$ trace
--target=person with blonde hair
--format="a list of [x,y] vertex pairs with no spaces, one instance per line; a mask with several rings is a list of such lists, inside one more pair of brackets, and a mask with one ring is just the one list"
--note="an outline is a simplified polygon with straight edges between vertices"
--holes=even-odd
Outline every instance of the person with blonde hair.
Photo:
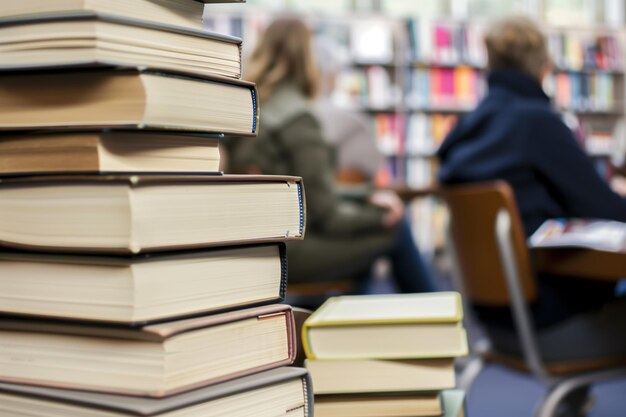
[[[557,112],[552,108],[549,97],[542,90],[542,83],[553,67],[545,37],[534,21],[524,17],[509,17],[494,23],[484,38],[488,59],[488,93],[475,110],[463,116],[444,141],[438,152],[440,162],[439,181],[445,184],[505,180],[512,186],[526,235],[530,236],[546,219],[561,217],[599,218],[626,221],[626,201],[613,191],[601,177]],[[540,331],[540,347],[546,360],[626,355],[626,338],[620,328],[626,316],[626,299],[616,297],[613,283],[542,275],[537,276],[539,291],[538,300],[529,306],[536,326]],[[492,341],[500,351],[519,354],[520,349],[509,309],[475,305],[478,316],[486,326]],[[592,340],[580,340],[579,334],[597,334]],[[570,340],[572,345],[565,348],[564,340]]]
[[334,181],[333,151],[323,136],[319,122],[314,113],[311,101],[317,93],[320,81],[312,50],[311,33],[305,23],[295,18],[281,18],[273,22],[266,30],[247,63],[246,78],[256,83],[260,98],[260,126],[258,139],[240,139],[230,145],[229,159],[231,172],[239,172],[301,176],[304,181],[307,211],[305,240],[289,243],[287,249],[289,282],[310,282],[368,276],[370,267],[378,256],[388,256],[392,263],[397,285],[402,292],[417,292],[434,290],[434,285],[416,247],[407,221],[404,217],[403,204],[395,194],[385,191],[376,191],[363,200],[346,200],[338,194]]

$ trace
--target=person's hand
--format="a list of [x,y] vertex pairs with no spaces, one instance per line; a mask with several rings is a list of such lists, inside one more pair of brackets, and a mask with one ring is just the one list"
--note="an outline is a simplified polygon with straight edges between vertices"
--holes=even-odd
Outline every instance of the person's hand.
[[626,197],[626,177],[620,176],[616,176],[611,179],[611,183],[610,183],[612,190],[624,197]]
[[404,205],[401,199],[393,191],[375,191],[369,198],[370,203],[378,207],[380,207],[386,210],[386,212],[383,218],[383,223],[384,227],[389,229],[392,228],[400,222],[404,214]]

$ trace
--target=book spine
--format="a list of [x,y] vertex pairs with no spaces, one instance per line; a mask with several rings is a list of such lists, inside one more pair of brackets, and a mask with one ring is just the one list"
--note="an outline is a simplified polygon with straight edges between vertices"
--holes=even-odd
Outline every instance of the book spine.
[[259,115],[258,110],[258,103],[257,96],[256,87],[254,87],[250,89],[253,108],[252,126],[252,130],[251,133],[256,134],[257,132],[257,128]]
[[305,225],[304,199],[303,195],[302,184],[298,182],[297,186],[298,194],[299,210],[300,214],[299,235],[302,236],[304,231]]
[[305,417],[313,417],[314,415],[313,407],[314,401],[313,387],[310,374],[307,371],[307,374],[302,376],[302,380],[304,399],[304,413]]
[[281,268],[281,273],[279,295],[281,303],[285,299],[287,290],[288,278],[288,268],[287,251],[286,246],[282,241],[279,245],[279,252]]

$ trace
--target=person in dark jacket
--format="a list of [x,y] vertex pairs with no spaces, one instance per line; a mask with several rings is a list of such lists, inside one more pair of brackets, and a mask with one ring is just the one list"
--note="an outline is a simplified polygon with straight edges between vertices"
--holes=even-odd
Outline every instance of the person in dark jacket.
[[[612,190],[599,174],[557,112],[553,109],[549,98],[542,89],[542,81],[551,69],[551,60],[547,50],[545,37],[531,20],[519,17],[505,19],[493,26],[485,38],[488,57],[488,94],[475,110],[461,118],[457,125],[449,134],[438,151],[440,162],[439,181],[444,184],[465,183],[504,179],[512,186],[526,234],[530,236],[546,219],[558,217],[574,217],[608,219],[626,222],[626,200]],[[582,313],[598,311],[609,303],[616,301],[613,283],[539,275],[539,300],[530,308],[539,329],[552,328]],[[479,317],[482,321],[495,326],[512,327],[511,316],[504,309],[476,306]]]
[[[504,179],[512,186],[525,232],[528,237],[547,219],[557,217],[581,217],[626,221],[626,200],[615,193],[599,175],[570,130],[551,106],[550,100],[542,88],[542,82],[552,67],[544,36],[535,24],[526,17],[506,18],[492,26],[485,38],[488,60],[488,94],[474,111],[462,117],[444,141],[438,152],[440,162],[439,181],[444,184],[467,183]],[[538,331],[538,342],[542,357],[546,361],[562,361],[609,357],[623,357],[626,353],[626,336],[622,330],[626,315],[626,297],[616,298],[613,283],[579,279],[572,277],[554,277],[538,275],[538,299],[529,307]],[[474,305],[475,309],[496,350],[505,353],[521,355],[521,349],[509,309]],[[582,387],[569,395],[562,405],[563,415],[582,416],[588,403],[589,387]]]
[[259,137],[255,139],[243,138],[231,142],[229,152],[229,171],[236,172],[302,176],[304,183],[307,213],[305,240],[287,243],[289,282],[310,282],[368,276],[370,265],[380,256],[388,256],[392,261],[393,275],[401,292],[433,291],[434,285],[414,242],[408,222],[403,215],[403,204],[396,194],[385,191],[375,191],[363,199],[347,200],[337,192],[334,180],[335,168],[332,149],[325,139],[311,103],[317,89],[318,77],[312,51],[310,31],[301,20],[290,18],[275,20],[268,28],[251,56],[246,77],[257,84],[261,104]]

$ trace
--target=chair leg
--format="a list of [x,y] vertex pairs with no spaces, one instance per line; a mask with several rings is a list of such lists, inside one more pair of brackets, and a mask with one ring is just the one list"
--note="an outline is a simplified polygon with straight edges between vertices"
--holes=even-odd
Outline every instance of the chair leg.
[[458,387],[468,393],[472,385],[484,367],[484,361],[482,357],[478,355],[478,356],[471,357],[465,365],[461,374],[458,380]]
[[[559,406],[563,404],[566,397],[573,393],[577,390],[580,389],[586,392],[585,388],[588,388],[588,385],[583,385],[562,383],[554,386],[550,389],[540,404],[538,406],[534,417],[558,417],[557,412]],[[580,410],[571,410],[577,412]]]
[[558,407],[565,397],[574,391],[603,381],[614,379],[626,376],[626,368],[615,368],[569,377],[563,380],[559,380],[555,381],[542,401],[538,406],[534,417],[554,417]]

